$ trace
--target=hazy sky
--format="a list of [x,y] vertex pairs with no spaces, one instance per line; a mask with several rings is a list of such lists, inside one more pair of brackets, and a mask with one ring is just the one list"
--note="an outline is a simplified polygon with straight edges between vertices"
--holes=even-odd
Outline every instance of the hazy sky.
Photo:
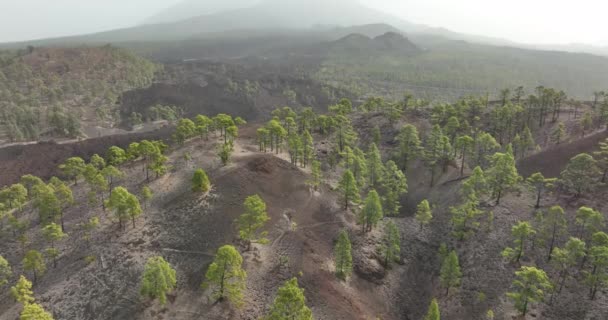
[[[608,45],[608,20],[606,16],[608,5],[604,0],[414,0],[362,0],[366,5],[394,14],[412,22],[447,28],[453,31],[496,37],[527,43],[583,43]],[[176,3],[181,0],[0,0],[0,42],[14,41],[88,33],[134,25],[163,9]]]

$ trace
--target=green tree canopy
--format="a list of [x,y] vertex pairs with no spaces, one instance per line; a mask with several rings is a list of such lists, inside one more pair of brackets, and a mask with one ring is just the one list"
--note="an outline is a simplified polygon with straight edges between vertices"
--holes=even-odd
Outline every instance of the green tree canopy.
[[283,320],[287,319],[296,320],[313,320],[312,311],[306,305],[304,290],[299,287],[298,282],[296,278],[292,278],[291,280],[286,281],[284,285],[279,288],[276,298],[270,308],[270,311],[265,320]]
[[514,248],[509,247],[503,250],[501,254],[505,258],[514,260],[518,263],[524,252],[524,248],[527,240],[536,233],[536,232],[528,221],[520,221],[512,227],[511,232],[513,238]]
[[59,168],[65,176],[69,179],[73,179],[76,185],[78,180],[81,176],[82,178],[86,164],[82,158],[78,157],[72,157],[67,159],[64,163],[59,166]]
[[436,299],[434,298],[433,298],[429,306],[429,308],[425,317],[424,320],[440,320],[440,313],[438,304]]
[[0,254],[0,288],[7,284],[12,275],[12,270],[10,265],[6,259],[2,256]]
[[350,202],[357,203],[360,201],[360,197],[358,187],[354,177],[350,170],[346,170],[343,175],[338,187],[341,192],[345,210],[347,210]]
[[68,236],[62,231],[62,227],[55,223],[51,223],[43,227],[42,232],[45,239],[49,242],[51,246],[50,250],[47,250],[53,260],[53,266],[56,267],[56,259],[59,253],[55,247],[55,243]]
[[397,154],[398,162],[402,170],[407,170],[409,162],[419,156],[421,152],[421,143],[418,131],[416,127],[410,124],[406,124],[401,128],[399,133],[396,138],[399,143],[399,146]]
[[401,196],[407,192],[407,180],[404,174],[391,159],[385,164],[385,176],[383,180],[382,187],[384,191],[384,196],[383,198],[385,211],[387,215],[398,215],[401,207],[400,202]]
[[586,153],[582,153],[572,158],[569,162],[565,169],[561,174],[561,182],[566,189],[572,192],[577,196],[579,196],[586,192],[592,191],[595,187],[596,183],[596,178],[599,172],[596,161],[594,160],[592,156]]
[[525,316],[527,312],[529,304],[539,302],[543,300],[545,292],[552,289],[552,285],[548,277],[544,271],[535,267],[522,266],[519,271],[515,271],[516,278],[513,282],[514,291],[507,293],[507,296],[513,300],[515,304],[515,308]]
[[213,290],[212,297],[220,301],[226,299],[238,306],[242,303],[242,292],[245,288],[245,282],[246,274],[242,267],[243,260],[236,248],[230,245],[225,245],[218,249],[217,253],[214,260],[209,267],[206,273],[206,280],[203,284],[203,287],[212,286]]
[[401,238],[399,230],[397,226],[393,221],[390,221],[385,224],[384,233],[380,250],[384,259],[383,263],[386,269],[388,268],[392,262],[399,261],[400,257],[401,249]]
[[267,243],[268,239],[266,240],[267,232],[258,233],[259,231],[270,219],[266,211],[266,205],[262,198],[258,195],[254,195],[246,198],[244,202],[244,213],[239,217],[237,221],[240,238],[248,243],[248,247],[250,250],[252,242]]
[[442,286],[446,288],[446,295],[450,294],[448,289],[460,286],[462,274],[457,253],[455,251],[451,251],[449,255],[444,260],[440,272],[440,278]]
[[42,306],[36,303],[26,303],[20,315],[20,320],[54,320],[51,314],[44,310]]
[[46,266],[43,257],[41,253],[35,250],[29,250],[25,255],[22,261],[24,271],[32,271],[34,278],[34,283],[36,283],[38,275],[43,275],[46,270]]
[[421,230],[424,225],[428,225],[432,219],[433,218],[431,208],[429,203],[428,200],[424,199],[418,204],[417,209],[415,216],[416,221],[420,223],[420,228]]
[[147,260],[141,282],[140,293],[142,296],[154,299],[158,298],[163,306],[166,302],[166,294],[176,288],[176,272],[169,263],[159,256],[152,257]]
[[373,227],[377,225],[378,221],[382,220],[383,214],[383,210],[378,193],[372,189],[367,195],[363,209],[359,212],[358,217],[358,223],[362,225],[365,232],[371,231]]
[[112,190],[109,200],[106,203],[106,207],[114,211],[116,218],[118,218],[120,227],[122,228],[123,221],[127,219],[131,218],[134,226],[135,224],[135,218],[141,214],[142,212],[138,198],[134,195],[128,192],[127,188],[121,187],[117,187]]
[[540,172],[536,172],[526,179],[526,181],[531,188],[535,191],[536,195],[536,201],[535,208],[540,208],[540,202],[542,194],[545,190],[552,188],[557,180],[556,178],[545,178]]
[[203,193],[209,191],[210,187],[210,182],[208,177],[206,173],[203,169],[197,169],[194,174],[192,180],[192,190],[195,192],[201,192]]
[[14,299],[18,302],[25,304],[31,303],[35,300],[33,294],[32,288],[32,284],[25,276],[21,275],[15,286],[11,287],[11,293]]
[[352,272],[352,252],[351,243],[347,231],[343,229],[339,234],[334,250],[334,254],[336,269],[336,274],[339,278],[344,279],[349,276]]
[[515,165],[515,160],[512,154],[508,152],[504,153],[497,153],[491,157],[491,162],[492,166],[486,171],[486,180],[490,189],[492,190],[492,195],[496,200],[496,204],[499,204],[503,192],[514,186],[518,182],[520,178]]

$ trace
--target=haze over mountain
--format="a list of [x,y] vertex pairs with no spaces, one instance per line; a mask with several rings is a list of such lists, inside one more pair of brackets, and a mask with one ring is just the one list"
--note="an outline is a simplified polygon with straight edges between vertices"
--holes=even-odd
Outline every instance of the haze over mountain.
[[[507,6],[499,6],[501,10],[495,10],[487,1],[473,0],[464,0],[457,3],[447,3],[441,0],[413,1],[381,0],[341,0],[328,3],[323,1],[277,0],[186,0],[124,1],[110,0],[99,3],[89,2],[85,5],[75,0],[54,1],[51,7],[47,1],[35,0],[7,2],[0,13],[0,28],[12,31],[0,36],[0,42],[29,40],[83,34],[98,33],[95,37],[72,38],[68,40],[112,42],[119,41],[173,40],[187,38],[192,34],[238,29],[299,28],[315,24],[348,26],[372,23],[384,23],[389,24],[407,33],[421,32],[444,36],[451,39],[499,45],[600,54],[608,54],[608,40],[603,32],[602,6],[593,0],[582,0],[577,3],[555,7],[549,12],[545,11],[550,1],[543,0],[528,4],[523,0],[515,0]],[[20,24],[19,19],[25,11],[35,16],[27,26]],[[161,28],[141,25],[171,23]],[[112,29],[122,29],[116,32],[104,32]],[[20,28],[12,28],[19,23]]]
[[153,16],[146,18],[143,22],[143,24],[151,24],[175,22],[202,15],[212,14],[218,12],[237,9],[250,7],[258,4],[261,0],[232,0],[228,1],[224,0],[207,0],[203,1],[197,0],[184,0],[166,9],[162,10]]

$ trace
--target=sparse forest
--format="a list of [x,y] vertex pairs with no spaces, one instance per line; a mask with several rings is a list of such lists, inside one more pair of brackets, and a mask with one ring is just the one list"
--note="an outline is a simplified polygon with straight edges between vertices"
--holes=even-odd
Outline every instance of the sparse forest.
[[[86,47],[36,46],[0,51],[0,274],[0,319],[135,319],[270,319],[426,319],[492,320],[497,319],[608,319],[608,59],[597,56],[501,47],[450,40],[437,35],[403,34],[385,24],[260,35],[253,32],[212,39],[206,34],[174,42],[123,41]],[[125,30],[136,34],[156,30],[160,39],[175,31],[172,23]],[[104,40],[111,32],[91,36]]]

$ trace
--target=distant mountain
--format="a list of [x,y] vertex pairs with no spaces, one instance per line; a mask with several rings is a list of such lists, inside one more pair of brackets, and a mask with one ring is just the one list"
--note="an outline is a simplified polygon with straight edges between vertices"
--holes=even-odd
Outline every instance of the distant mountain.
[[387,53],[394,54],[403,54],[401,55],[416,53],[420,51],[414,44],[401,34],[393,32],[388,32],[373,38],[360,34],[350,34],[340,39],[327,44],[330,53],[341,55],[369,55],[369,56]]
[[400,30],[408,32],[424,31],[427,27],[410,23],[394,16],[364,6],[353,0],[333,0],[329,6],[325,0],[266,0],[252,7],[224,11],[199,16],[175,22],[156,24],[149,24],[87,35],[37,41],[31,41],[14,45],[41,45],[75,43],[109,43],[143,41],[177,41],[191,38],[204,33],[214,33],[235,30],[307,29],[317,27],[328,28],[332,27],[361,25],[382,23],[391,25]]
[[170,7],[143,21],[143,24],[154,24],[175,22],[203,15],[207,15],[214,14],[219,12],[251,7],[259,3],[261,0],[185,0]]

